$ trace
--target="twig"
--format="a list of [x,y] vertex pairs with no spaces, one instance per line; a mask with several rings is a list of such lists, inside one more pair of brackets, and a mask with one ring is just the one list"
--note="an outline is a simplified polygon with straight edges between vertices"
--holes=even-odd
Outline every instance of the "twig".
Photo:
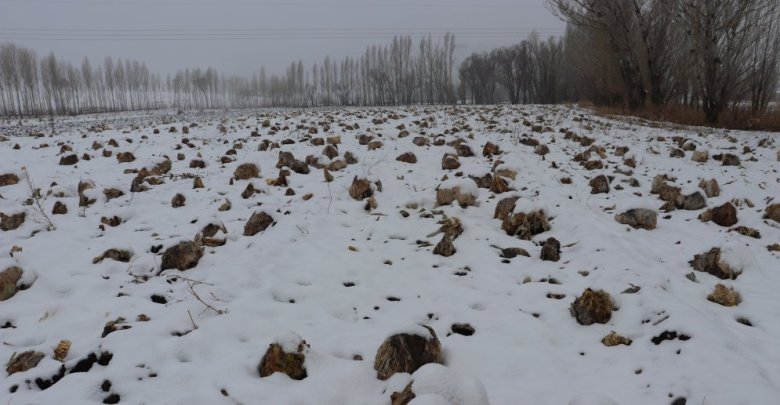
[[327,182],[327,184],[329,195],[329,202],[326,213],[327,212],[329,214],[333,199],[332,193],[331,191],[330,182]]
[[40,190],[36,190],[34,186],[30,175],[26,168],[27,167],[22,167],[22,170],[25,175],[26,181],[31,193],[31,197],[39,214],[43,217],[47,224],[47,230],[52,231],[56,230],[56,227],[46,213],[41,203],[42,201]]
[[187,283],[190,291],[193,296],[200,302],[209,309],[213,310],[214,311],[218,314],[220,315],[224,313],[224,310],[220,310],[215,308],[204,301],[201,298],[195,291],[193,287],[194,283],[191,281],[187,280]]
[[194,329],[198,329],[198,327],[193,318],[190,311],[188,309],[188,314],[191,321]]

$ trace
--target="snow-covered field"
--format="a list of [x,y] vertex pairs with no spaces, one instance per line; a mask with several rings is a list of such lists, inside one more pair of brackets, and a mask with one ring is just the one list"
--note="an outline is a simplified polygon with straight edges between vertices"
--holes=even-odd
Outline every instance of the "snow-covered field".
[[[780,253],[767,247],[780,242],[780,218],[764,218],[767,208],[780,201],[780,139],[777,134],[671,129],[609,120],[564,107],[506,107],[249,111],[173,114],[147,113],[60,119],[56,136],[50,136],[47,121],[0,129],[0,176],[13,173],[19,182],[0,187],[0,209],[8,230],[0,232],[0,271],[17,266],[24,274],[0,277],[3,295],[20,286],[14,296],[0,302],[0,363],[29,351],[43,354],[36,366],[0,378],[0,404],[386,404],[414,378],[412,404],[707,404],[778,404],[780,398]],[[378,379],[373,360],[382,342],[395,333],[426,331],[418,325],[431,326],[440,342],[444,367],[426,366],[413,376],[400,372],[385,380]],[[517,195],[514,214],[543,210],[551,228],[526,240],[508,234],[493,214],[499,201]],[[297,336],[305,340],[305,379],[295,380],[280,372],[263,378],[257,368],[271,342],[295,352]],[[606,291],[614,309],[606,322],[582,326],[572,314],[572,302],[587,288]],[[163,269],[163,253],[185,240],[204,252],[192,269]],[[712,248],[721,248],[721,262],[712,265],[742,274],[723,280],[688,263]],[[641,207],[658,213],[655,230],[636,229],[618,222],[614,216]],[[444,218],[463,227],[450,257],[433,253],[443,234],[435,234]],[[729,202],[736,208],[737,223],[724,226],[699,220],[700,214]],[[718,283],[741,294],[739,305],[727,306],[707,300]],[[436,205],[439,188],[458,186],[467,205]],[[254,213],[268,213],[274,224],[250,237],[244,226]],[[291,170],[280,180],[279,153],[292,152],[298,172],[308,159],[308,175]],[[374,199],[355,200],[349,193],[354,179],[368,178]],[[716,179],[721,192],[695,204],[700,180]],[[552,237],[560,243],[560,261],[541,260],[542,244]],[[662,193],[672,193],[672,209],[650,191],[654,178],[668,174]],[[256,163],[260,177],[233,180],[237,166]],[[604,174],[609,192],[592,194],[591,179]],[[632,343],[607,347],[601,340],[613,331]],[[459,169],[442,169],[444,153],[458,155]],[[471,178],[488,174],[500,177],[482,189]],[[739,164],[726,166],[714,156],[735,154]],[[495,156],[482,155],[487,141],[501,149]],[[692,161],[693,150],[710,152],[706,162]],[[322,154],[328,142],[338,143],[332,159]],[[407,151],[415,154],[416,164],[395,160]],[[512,247],[523,248],[530,256],[504,254]],[[58,201],[68,209],[64,215],[51,213]],[[119,163],[120,152],[131,152],[135,160]],[[176,193],[186,198],[180,208],[171,206]],[[75,165],[59,164],[73,153],[79,158]],[[103,191],[111,187],[124,194],[111,199]],[[109,249],[117,249],[100,263],[93,260]],[[54,350],[63,339],[72,343],[68,350]],[[346,151],[357,160],[342,166]],[[330,165],[331,183],[320,165]]]

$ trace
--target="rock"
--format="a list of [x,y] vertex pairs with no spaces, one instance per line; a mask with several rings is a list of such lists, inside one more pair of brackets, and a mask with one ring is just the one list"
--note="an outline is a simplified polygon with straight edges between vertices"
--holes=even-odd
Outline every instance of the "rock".
[[97,264],[101,262],[106,259],[111,259],[115,261],[126,263],[130,261],[132,257],[132,253],[129,251],[112,248],[107,250],[101,255],[93,258],[93,264]]
[[17,175],[12,173],[10,173],[6,174],[0,175],[0,187],[3,187],[17,184],[19,181],[19,179]]
[[705,253],[695,255],[693,260],[688,263],[694,268],[692,269],[699,271],[708,273],[721,279],[736,279],[742,272],[731,268],[729,264],[721,260],[721,249],[716,247]]
[[612,331],[601,340],[601,343],[608,347],[611,347],[623,344],[624,345],[628,346],[632,344],[632,340],[628,338],[622,336],[613,331]]
[[77,155],[73,154],[65,156],[64,156],[60,159],[59,164],[60,165],[75,165],[79,160]]
[[576,298],[571,305],[570,310],[573,317],[582,325],[590,325],[596,323],[604,324],[610,320],[613,307],[609,294],[602,290],[596,291],[588,288],[583,291],[582,295]]
[[511,190],[509,187],[508,182],[499,175],[497,174],[493,176],[492,175],[492,179],[490,183],[490,191],[496,194],[500,194]]
[[705,208],[707,204],[705,196],[700,192],[697,191],[687,196],[678,195],[675,201],[676,207],[686,210],[697,210]]
[[708,198],[716,197],[720,195],[720,191],[719,186],[717,180],[713,178],[709,180],[701,180],[699,184],[699,188],[703,190]]
[[336,145],[341,144],[341,136],[339,135],[335,135],[337,136],[331,136],[327,137],[327,143],[331,145]]
[[118,198],[124,195],[124,191],[114,188],[107,188],[103,190],[103,193],[106,199],[106,201],[110,201],[111,199]]
[[780,223],[780,204],[772,204],[766,208],[765,213],[763,217],[765,219],[770,219],[776,222]]
[[205,169],[206,165],[205,161],[200,159],[192,159],[189,164],[189,168]]
[[256,164],[252,163],[243,163],[236,167],[234,171],[234,178],[238,180],[247,180],[259,177],[260,173],[260,170]]
[[328,164],[327,169],[333,171],[339,171],[347,167],[347,163],[346,161],[341,159],[337,159]]
[[116,156],[118,162],[121,163],[127,163],[135,161],[136,158],[132,152],[118,152]]
[[463,157],[473,157],[474,155],[473,151],[472,150],[468,144],[461,142],[455,146],[456,150],[458,156]]
[[517,200],[520,198],[518,196],[505,198],[499,201],[496,206],[494,213],[494,219],[499,219],[503,221],[511,215],[514,210]]
[[14,354],[7,363],[6,370],[9,376],[18,372],[24,372],[37,366],[40,361],[46,356],[42,353],[33,351],[27,351],[20,354]]
[[717,303],[723,306],[729,307],[738,305],[741,301],[741,295],[732,288],[729,288],[719,283],[715,286],[714,292],[707,296],[707,298],[709,301]]
[[656,175],[653,180],[651,184],[651,189],[650,194],[660,194],[664,188],[668,186],[666,182],[670,180],[670,179],[667,175],[663,174],[664,175]]
[[740,165],[740,161],[739,157],[733,154],[726,153],[728,154],[723,154],[721,159],[723,167],[724,166],[738,166]]
[[358,137],[358,141],[360,145],[368,145],[369,142],[375,138],[371,135],[365,134],[363,134]]
[[740,226],[729,230],[731,232],[733,231],[738,233],[744,236],[753,237],[751,238],[761,239],[761,236],[759,231],[753,228],[748,227],[744,226]]
[[328,183],[334,181],[334,176],[331,174],[330,173],[327,167],[325,168],[323,168],[323,173],[324,181]]
[[274,343],[270,344],[258,367],[258,371],[261,377],[266,377],[278,372],[283,373],[295,380],[304,380],[307,376],[307,371],[305,367],[305,359],[309,346],[304,340],[299,340],[294,351],[286,352],[280,343]]
[[370,183],[367,179],[363,178],[359,178],[355,176],[351,185],[349,189],[349,194],[352,198],[356,200],[361,201],[366,198],[373,196],[373,191]]
[[196,266],[203,255],[203,249],[192,241],[183,241],[178,244],[168,248],[164,253],[162,259],[161,270],[172,269],[177,269],[182,271],[190,269]]
[[459,334],[465,336],[472,336],[475,332],[475,328],[467,323],[454,323],[451,327],[452,333]]
[[256,191],[253,184],[249,183],[245,188],[240,195],[243,199],[247,199],[251,197],[255,194]]
[[267,229],[274,221],[272,217],[265,212],[255,212],[250,218],[245,225],[243,236],[253,236]]
[[671,150],[670,155],[671,158],[684,158],[685,156],[685,152],[681,149],[675,148]]
[[0,301],[6,300],[14,296],[17,291],[17,286],[23,275],[23,270],[15,265],[0,272]]
[[609,184],[609,179],[604,175],[600,175],[590,180],[589,184],[591,187],[591,194],[608,193],[610,189]]
[[5,213],[0,213],[0,230],[5,231],[10,231],[18,229],[25,221],[26,217],[26,213],[24,212],[14,214],[10,215],[3,214]]
[[429,144],[428,138],[420,136],[416,136],[418,137],[413,138],[413,144],[414,144],[421,147]]
[[223,224],[219,223],[210,223],[204,227],[196,237],[196,242],[209,247],[215,247],[222,246],[226,244],[226,239],[215,237],[220,231],[223,235],[227,234],[227,230]]
[[508,216],[502,223],[501,229],[511,236],[517,236],[521,239],[526,240],[531,240],[533,236],[550,230],[550,226],[546,218],[544,211],[538,210],[527,213],[519,213]]
[[712,221],[721,226],[728,227],[735,225],[738,221],[737,216],[737,211],[733,204],[727,202],[721,206],[713,208],[699,215],[699,219],[704,222]]
[[308,165],[304,162],[295,159],[291,152],[279,152],[278,161],[276,167],[278,168],[287,167],[299,174],[309,174],[310,171]]
[[150,170],[146,169],[149,175],[159,176],[169,173],[172,168],[172,163],[170,159],[166,158],[165,159],[153,166]]
[[120,225],[124,222],[122,218],[118,216],[115,215],[111,217],[101,217],[101,223],[112,227],[116,227]]
[[417,163],[417,159],[413,152],[408,152],[398,156],[396,159],[398,161],[413,164]]
[[535,138],[527,137],[527,135],[523,135],[523,138],[520,139],[520,143],[524,145],[534,147],[539,145],[539,141]]
[[488,173],[481,177],[473,176],[469,175],[469,179],[470,177],[477,185],[477,187],[482,188],[490,188],[493,182],[493,176],[489,173]]
[[631,209],[621,214],[616,215],[615,220],[619,223],[630,226],[635,229],[641,229],[652,230],[656,228],[657,222],[657,213],[651,210],[645,209]]
[[512,247],[506,248],[501,249],[501,257],[503,258],[510,259],[514,258],[518,256],[530,257],[530,255],[525,249],[518,247]]
[[452,202],[457,201],[460,206],[464,208],[476,205],[476,196],[467,192],[462,192],[460,187],[456,186],[451,188],[440,188],[437,190],[436,201],[436,206],[443,206],[452,204]]
[[497,145],[490,142],[487,142],[483,148],[483,149],[482,153],[484,157],[488,157],[501,154],[500,148]]
[[377,377],[382,380],[386,380],[396,373],[413,373],[425,364],[434,363],[444,363],[440,343],[433,329],[428,326],[423,326],[427,331],[413,334],[405,333],[396,334],[386,339],[378,349],[375,357],[374,368],[377,372]]
[[551,261],[556,262],[560,260],[561,247],[560,242],[556,239],[551,237],[546,240],[543,244],[541,252],[541,260],[546,261]]
[[434,254],[446,257],[450,257],[456,253],[456,250],[449,235],[445,234],[440,241],[435,247],[433,251]]
[[94,189],[94,184],[90,181],[80,181],[77,187],[77,191],[79,198],[79,207],[88,207],[96,202],[96,198],[92,198],[87,194],[87,190]]
[[327,145],[323,150],[322,154],[330,159],[333,159],[339,155],[338,149],[335,146],[331,145]]
[[442,161],[442,169],[445,170],[455,170],[459,168],[460,164],[458,159],[455,155],[447,153],[443,156]]
[[200,189],[205,187],[202,177],[198,176],[196,176],[193,180],[193,189]]
[[550,153],[550,150],[548,146],[543,144],[541,144],[535,147],[534,153],[538,155],[542,156],[546,155]]
[[379,149],[383,147],[383,143],[381,141],[375,140],[368,143],[367,148],[370,151]]
[[53,215],[63,215],[67,214],[68,210],[67,207],[64,203],[60,201],[56,201],[53,207],[52,212]]
[[588,170],[598,170],[603,169],[604,166],[601,160],[588,160],[584,165],[585,169]]
[[407,384],[403,391],[399,392],[393,392],[391,395],[391,405],[408,405],[412,400],[416,398],[416,394],[412,390],[412,383]]
[[694,151],[692,157],[692,161],[698,162],[701,163],[707,162],[708,158],[709,160],[709,155],[708,151],[700,151],[696,150],[698,151]]
[[344,153],[344,160],[345,160],[347,164],[352,165],[350,164],[355,164],[359,163],[357,158],[352,152],[348,151]]
[[180,193],[177,193],[172,199],[171,204],[173,208],[179,208],[185,206],[186,198],[185,196]]

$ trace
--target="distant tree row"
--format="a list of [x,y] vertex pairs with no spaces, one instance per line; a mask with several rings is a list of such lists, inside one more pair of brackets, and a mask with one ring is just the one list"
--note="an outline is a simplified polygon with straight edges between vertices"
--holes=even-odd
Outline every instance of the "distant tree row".
[[700,108],[709,122],[716,123],[722,112],[735,108],[749,108],[756,116],[766,111],[776,92],[780,67],[780,0],[547,0],[549,7],[570,24],[564,40],[566,51],[563,58],[562,74],[568,99],[583,99],[602,104],[622,104],[635,111],[647,107],[662,108],[669,104],[682,104]]
[[472,54],[463,61],[459,68],[459,96],[462,103],[490,104],[507,101],[513,104],[526,103],[549,104],[564,100],[563,79],[560,75],[565,47],[563,38],[551,38],[541,42],[534,33],[529,38],[514,46],[496,49],[489,52]]
[[264,67],[249,78],[219,74],[215,69],[187,69],[165,77],[150,72],[142,62],[105,59],[103,65],[93,66],[86,57],[78,68],[50,54],[39,60],[33,51],[10,44],[0,45],[0,115],[71,114],[157,108],[301,107],[428,104],[555,103],[567,101],[589,101],[600,105],[623,106],[635,111],[649,107],[662,109],[669,105],[685,105],[702,110],[708,121],[715,123],[723,112],[732,109],[749,110],[756,115],[764,114],[775,96],[780,76],[780,0],[546,0],[550,8],[568,23],[565,36],[543,40],[533,34],[518,44],[468,56],[458,67],[455,77],[455,37],[449,33],[436,42],[429,36],[420,40],[416,48],[410,36],[395,37],[389,45],[368,47],[360,58],[327,59],[308,68],[300,61],[290,64],[283,74],[267,76]]
[[454,103],[457,97],[453,84],[455,37],[447,33],[440,42],[429,37],[421,39],[415,52],[410,36],[395,37],[389,46],[370,46],[360,58],[327,59],[307,70],[301,61],[292,63],[282,75],[267,76],[264,67],[250,78],[220,75],[215,69],[187,69],[165,77],[150,72],[146,65],[136,61],[106,58],[102,65],[95,66],[85,57],[80,67],[56,58],[53,53],[39,60],[34,51],[11,44],[0,45],[0,115],[15,116],[50,114],[71,114],[163,108],[203,109],[237,107],[293,107]]

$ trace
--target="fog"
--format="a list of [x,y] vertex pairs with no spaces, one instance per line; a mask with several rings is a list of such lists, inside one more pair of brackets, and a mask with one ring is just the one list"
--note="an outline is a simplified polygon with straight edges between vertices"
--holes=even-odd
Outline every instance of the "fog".
[[471,53],[518,42],[534,30],[542,37],[562,34],[565,25],[545,8],[544,0],[484,1],[474,0],[370,1],[348,0],[259,1],[243,0],[106,0],[0,0],[0,42],[8,41],[33,49],[42,57],[52,50],[59,57],[77,63],[86,55],[98,63],[108,56],[145,61],[152,71],[167,73],[186,67],[213,67],[224,73],[246,75],[265,66],[269,73],[279,73],[293,60],[301,60],[307,65],[327,57],[360,56],[368,45],[389,43],[394,34],[410,34],[415,38],[429,34],[436,38],[449,31],[456,35],[456,56],[459,60]]

